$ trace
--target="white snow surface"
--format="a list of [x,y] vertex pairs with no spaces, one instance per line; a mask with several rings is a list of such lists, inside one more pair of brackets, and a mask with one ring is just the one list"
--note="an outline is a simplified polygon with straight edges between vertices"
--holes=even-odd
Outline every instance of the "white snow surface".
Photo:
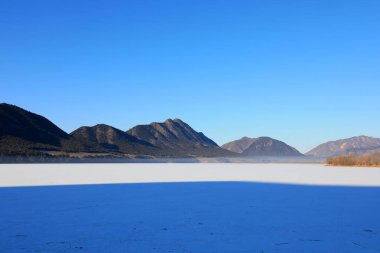
[[136,163],[126,163],[122,164],[0,164],[0,186],[23,186],[56,185],[99,184],[124,183],[176,182],[198,182],[221,181],[235,181],[299,184],[316,185],[335,185],[358,186],[380,186],[380,168],[331,167],[318,164],[267,164],[245,163]]
[[0,253],[37,252],[85,252],[98,253],[102,252],[151,253],[171,252],[208,253],[269,253],[273,252],[304,253],[345,253],[380,252],[380,168],[351,168],[304,164],[160,164],[38,164],[0,165]]

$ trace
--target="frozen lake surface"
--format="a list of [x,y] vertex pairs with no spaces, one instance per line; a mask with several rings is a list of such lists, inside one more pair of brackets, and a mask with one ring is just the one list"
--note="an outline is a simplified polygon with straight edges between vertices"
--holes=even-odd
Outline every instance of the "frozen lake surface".
[[319,164],[268,164],[246,163],[156,163],[138,163],[134,164],[128,163],[121,164],[0,164],[0,186],[24,186],[57,185],[100,184],[125,183],[178,182],[216,182],[225,181],[279,183],[318,185],[372,186],[380,186],[380,168],[329,167]]
[[380,168],[356,168],[328,167],[321,165],[291,164],[44,164],[20,165],[0,165],[0,252],[129,252],[138,253],[161,252],[222,253],[247,252],[251,253],[286,252],[380,252]]

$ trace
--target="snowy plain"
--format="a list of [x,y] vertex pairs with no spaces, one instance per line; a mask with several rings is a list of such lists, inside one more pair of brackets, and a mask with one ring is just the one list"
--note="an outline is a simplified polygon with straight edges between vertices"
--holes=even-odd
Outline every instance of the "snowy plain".
[[28,164],[0,165],[0,252],[131,252],[135,253],[164,252],[203,252],[207,253],[236,252],[264,253],[273,252],[380,252],[380,168],[368,168],[329,167],[316,164],[196,164],[182,163],[172,164],[159,163],[155,164]]

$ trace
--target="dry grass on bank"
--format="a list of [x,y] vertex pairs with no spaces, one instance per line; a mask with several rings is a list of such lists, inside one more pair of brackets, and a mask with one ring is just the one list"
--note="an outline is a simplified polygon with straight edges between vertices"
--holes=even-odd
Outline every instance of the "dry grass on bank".
[[326,161],[328,165],[337,166],[356,166],[361,167],[359,166],[368,167],[380,167],[380,153],[375,153],[377,154],[369,155],[351,155],[343,156],[331,157],[327,158],[327,161]]

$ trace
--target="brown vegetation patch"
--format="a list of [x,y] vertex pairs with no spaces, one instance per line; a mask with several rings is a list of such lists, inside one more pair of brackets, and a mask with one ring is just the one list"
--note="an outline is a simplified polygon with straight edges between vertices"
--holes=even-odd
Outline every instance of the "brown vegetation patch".
[[327,158],[327,161],[326,161],[328,165],[337,166],[347,166],[368,167],[380,167],[380,153],[375,153],[377,154],[369,155],[355,155],[341,156],[331,157]]

